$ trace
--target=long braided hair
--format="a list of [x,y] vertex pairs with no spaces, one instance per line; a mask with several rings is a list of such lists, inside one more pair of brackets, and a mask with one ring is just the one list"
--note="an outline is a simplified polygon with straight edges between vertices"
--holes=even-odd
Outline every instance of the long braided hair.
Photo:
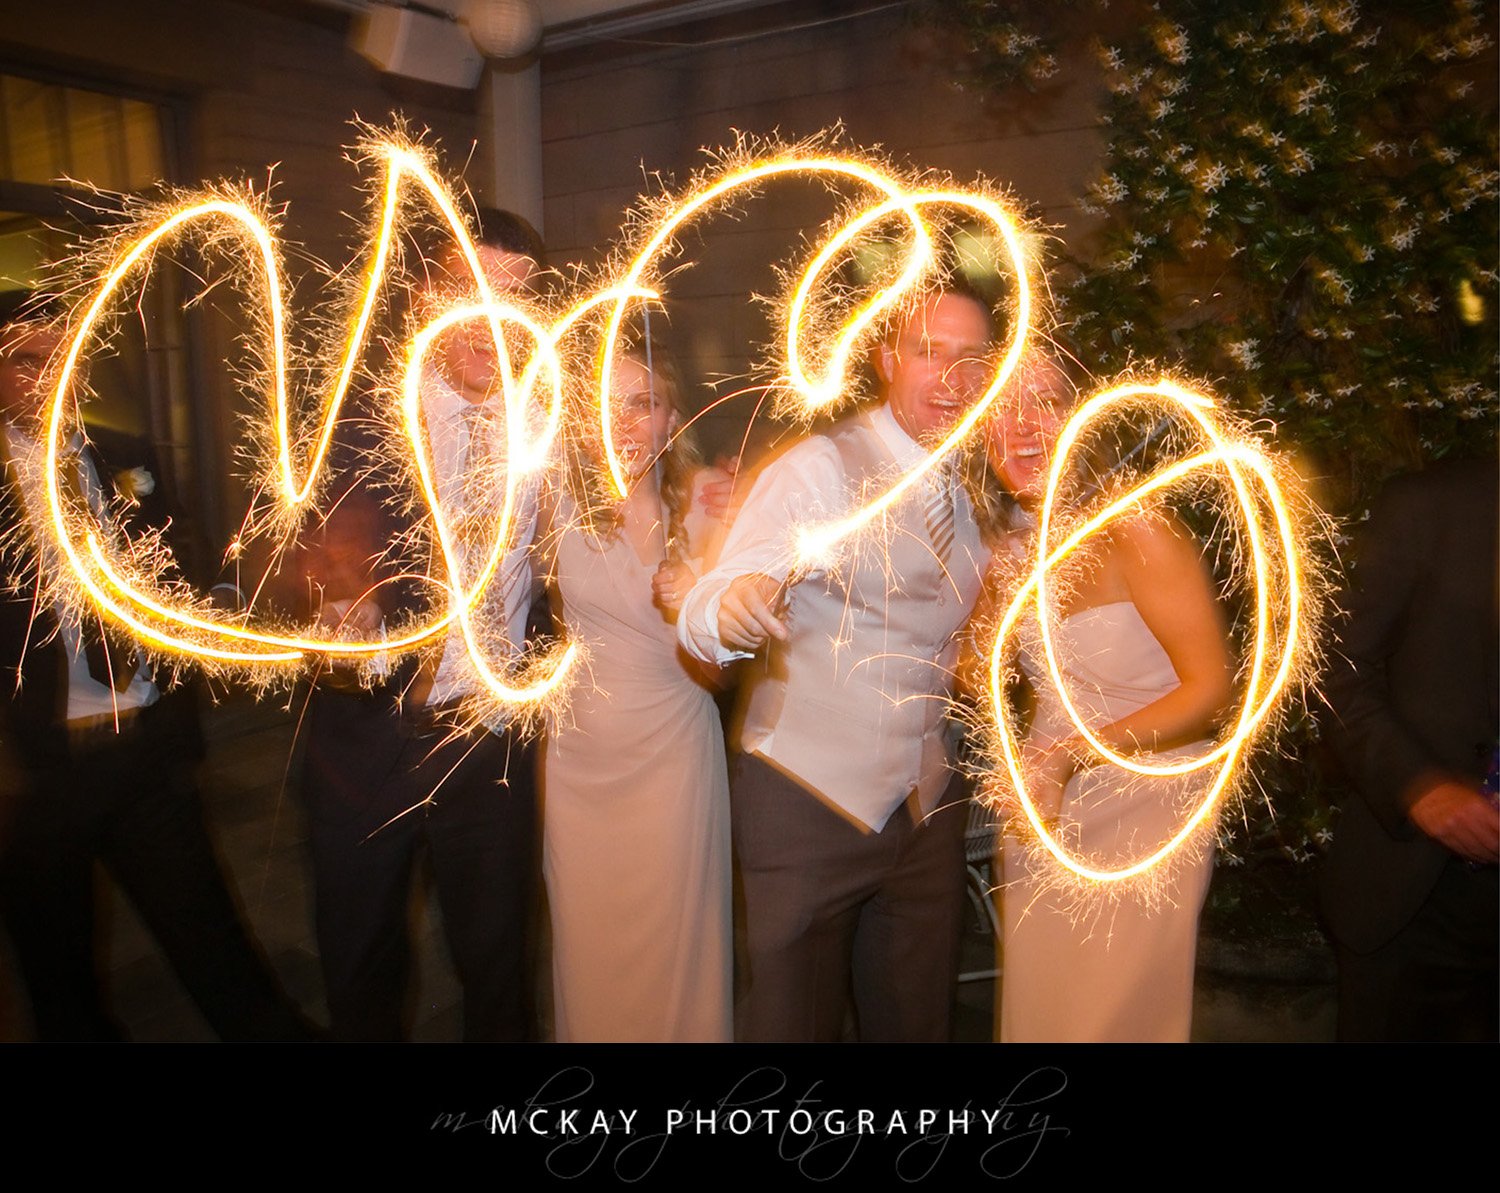
[[[637,343],[621,351],[620,358],[635,361],[647,372],[655,398],[666,403],[677,415],[678,427],[672,432],[666,446],[652,465],[659,477],[661,499],[666,519],[665,532],[670,554],[681,554],[685,538],[685,517],[691,507],[694,478],[704,463],[690,428],[694,412],[686,406],[680,374],[671,355],[661,341],[652,338]],[[599,538],[614,539],[623,527],[624,507],[608,490],[602,466],[602,445],[596,442],[569,453],[569,483],[584,527]]]

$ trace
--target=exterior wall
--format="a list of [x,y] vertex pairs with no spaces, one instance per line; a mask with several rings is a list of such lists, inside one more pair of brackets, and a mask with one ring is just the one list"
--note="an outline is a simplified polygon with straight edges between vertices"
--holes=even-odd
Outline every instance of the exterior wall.
[[[547,240],[555,259],[595,264],[619,232],[626,209],[662,175],[682,180],[707,162],[699,148],[732,144],[735,130],[800,138],[842,122],[847,146],[876,146],[898,164],[949,172],[961,183],[982,175],[1008,185],[1019,200],[1072,243],[1086,236],[1089,223],[1073,204],[1096,168],[1103,142],[1097,119],[1097,70],[1082,52],[1021,113],[992,111],[952,84],[951,51],[898,7],[840,18],[852,5],[824,1],[780,6],[652,35],[653,40],[692,42],[684,48],[595,46],[543,57],[543,169]],[[672,281],[669,306],[676,344],[689,376],[739,378],[719,391],[739,389],[769,328],[763,313],[747,296],[775,290],[774,262],[792,259],[803,233],[812,234],[835,207],[816,185],[780,184],[771,195],[741,205],[739,219],[713,221],[688,249],[697,266]],[[704,421],[710,443],[731,442],[755,402],[749,397],[726,403]]]
[[[174,103],[179,114],[177,182],[189,186],[218,178],[243,179],[260,190],[273,178],[275,203],[285,205],[284,233],[291,273],[304,275],[297,315],[319,314],[317,269],[307,265],[308,255],[338,269],[356,252],[362,230],[348,214],[363,211],[365,176],[345,159],[345,150],[358,135],[349,122],[356,116],[388,125],[394,112],[404,112],[410,128],[431,130],[455,174],[469,157],[477,129],[474,95],[384,78],[348,46],[346,16],[306,6],[237,3],[229,0],[69,0],[60,4],[17,4],[0,25],[0,69],[41,71],[74,77],[80,85],[140,87]],[[222,362],[236,359],[236,320],[194,316],[191,341],[165,348],[177,357],[158,372],[173,391],[170,435],[154,420],[161,448],[175,462],[180,492],[199,495],[191,512],[209,543],[223,543],[243,514],[246,496],[234,475],[233,450],[251,406]]]

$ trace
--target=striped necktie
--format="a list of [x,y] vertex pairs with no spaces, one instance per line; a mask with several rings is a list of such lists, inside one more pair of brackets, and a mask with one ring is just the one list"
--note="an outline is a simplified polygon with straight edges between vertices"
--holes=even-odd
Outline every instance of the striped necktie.
[[955,535],[954,468],[951,460],[938,465],[932,473],[931,490],[924,512],[925,520],[935,557],[940,565],[946,566],[950,558]]

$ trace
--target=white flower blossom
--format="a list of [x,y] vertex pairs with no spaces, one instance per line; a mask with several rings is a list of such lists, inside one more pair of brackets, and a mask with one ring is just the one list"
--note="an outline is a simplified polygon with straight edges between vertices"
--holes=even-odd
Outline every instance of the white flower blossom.
[[1200,188],[1206,193],[1212,193],[1218,190],[1227,182],[1229,175],[1228,169],[1221,163],[1215,162],[1202,171],[1199,182]]
[[1418,223],[1414,222],[1387,237],[1387,242],[1390,247],[1398,251],[1405,251],[1411,248],[1420,230]]
[[1165,119],[1174,110],[1175,106],[1171,100],[1167,99],[1161,99],[1157,104],[1154,110],[1154,118],[1159,121]]
[[1189,40],[1186,30],[1180,26],[1173,26],[1170,33],[1158,36],[1157,43],[1159,48],[1168,61],[1177,66],[1186,65],[1190,59]]
[[1123,69],[1123,59],[1120,51],[1116,46],[1104,47],[1103,62],[1107,69],[1117,71]]
[[1096,185],[1095,190],[1102,202],[1106,204],[1112,204],[1120,202],[1129,195],[1129,190],[1125,183],[1114,174],[1109,174]]
[[1251,338],[1233,342],[1226,345],[1227,351],[1240,367],[1249,370],[1258,368],[1260,364],[1258,353],[1258,340]]
[[1358,6],[1353,3],[1347,3],[1331,13],[1325,14],[1325,19],[1332,31],[1340,35],[1345,35],[1352,31],[1358,21]]
[[1435,155],[1446,164],[1451,164],[1459,159],[1460,154],[1458,150],[1445,146],[1436,151]]

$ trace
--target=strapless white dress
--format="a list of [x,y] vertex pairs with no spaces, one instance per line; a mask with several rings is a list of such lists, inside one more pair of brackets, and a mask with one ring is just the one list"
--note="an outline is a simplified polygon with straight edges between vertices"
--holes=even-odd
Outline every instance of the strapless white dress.
[[[1008,835],[1003,845],[1004,957],[1000,1018],[1001,1041],[1187,1041],[1190,1031],[1198,924],[1212,869],[1213,824],[1206,824],[1153,875],[1105,892],[1080,891],[1077,882],[1059,882],[1059,864],[1024,843],[1024,834]],[[1073,855],[1100,869],[1116,869],[1154,852],[1181,828],[1201,800],[1213,773],[1212,767],[1182,776],[1144,777],[1110,764],[1076,775],[1067,788],[1056,834]],[[1059,665],[1074,703],[1091,727],[1101,727],[1139,710],[1180,685],[1169,659],[1130,601],[1082,610],[1062,620],[1054,636]],[[1024,646],[1020,661],[1038,696],[1030,740],[1042,747],[1075,733],[1046,667],[1038,640]],[[1156,761],[1202,754],[1209,743],[1198,743],[1142,759]]]

